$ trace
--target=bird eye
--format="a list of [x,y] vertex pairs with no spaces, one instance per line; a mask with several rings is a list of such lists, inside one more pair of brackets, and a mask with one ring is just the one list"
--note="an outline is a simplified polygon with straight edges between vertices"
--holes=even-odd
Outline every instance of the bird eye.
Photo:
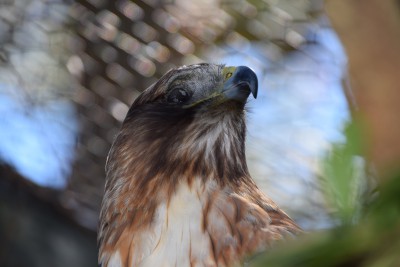
[[168,102],[176,104],[183,103],[187,102],[191,97],[191,93],[186,90],[182,88],[178,88],[174,89],[168,94],[167,99]]
[[231,78],[230,77],[232,76],[232,72],[228,72],[227,74],[226,72],[225,79]]

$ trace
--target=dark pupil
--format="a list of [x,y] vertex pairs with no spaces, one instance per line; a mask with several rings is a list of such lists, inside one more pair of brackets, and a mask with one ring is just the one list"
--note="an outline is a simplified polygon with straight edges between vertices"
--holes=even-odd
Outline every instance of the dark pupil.
[[179,88],[181,89],[176,89],[171,92],[170,93],[168,96],[168,101],[174,103],[182,103],[187,101],[188,99],[189,101],[190,96],[187,91],[184,91],[186,90]]

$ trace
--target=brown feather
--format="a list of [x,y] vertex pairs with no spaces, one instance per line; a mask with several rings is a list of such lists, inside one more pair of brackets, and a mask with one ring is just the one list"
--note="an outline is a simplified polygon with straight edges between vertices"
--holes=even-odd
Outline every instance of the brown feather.
[[[187,83],[191,86],[216,87],[222,85],[221,65],[202,64],[179,69],[172,70],[139,97],[132,106],[114,143],[109,155],[106,168],[107,179],[101,213],[98,237],[99,246],[99,261],[102,266],[150,266],[159,260],[171,260],[178,266],[229,266],[240,263],[249,254],[268,249],[276,241],[301,232],[300,228],[271,200],[258,189],[249,174],[245,158],[245,127],[243,105],[235,102],[227,102],[218,106],[202,106],[190,109],[181,109],[165,104],[164,99],[171,83]],[[173,243],[180,247],[181,251],[174,250]]]

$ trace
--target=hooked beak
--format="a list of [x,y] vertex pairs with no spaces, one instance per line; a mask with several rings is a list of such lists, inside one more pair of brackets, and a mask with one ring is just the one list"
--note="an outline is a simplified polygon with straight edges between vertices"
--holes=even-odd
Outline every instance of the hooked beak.
[[222,93],[226,99],[238,101],[244,103],[246,102],[249,95],[252,94],[254,98],[257,98],[258,86],[258,80],[256,75],[249,67],[243,66],[239,66],[235,68],[233,67],[226,67],[223,72],[225,76],[225,81],[223,85]]

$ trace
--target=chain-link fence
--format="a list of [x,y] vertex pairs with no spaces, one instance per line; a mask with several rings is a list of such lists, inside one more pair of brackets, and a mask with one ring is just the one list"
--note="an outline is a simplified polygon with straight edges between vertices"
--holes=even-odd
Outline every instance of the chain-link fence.
[[104,0],[70,1],[19,0],[13,1],[1,0],[0,5],[0,97],[2,116],[0,123],[3,130],[0,154],[4,162],[15,167],[21,174],[39,184],[57,188],[59,195],[55,200],[77,222],[88,229],[95,230],[103,192],[105,159],[114,137],[130,105],[137,95],[173,67],[203,61],[246,64],[255,69],[260,79],[261,99],[251,102],[252,111],[249,115],[249,131],[248,158],[251,171],[264,191],[268,193],[306,228],[324,227],[331,223],[316,180],[319,170],[319,160],[332,141],[341,140],[340,127],[347,115],[345,101],[339,85],[344,60],[342,52],[322,12],[322,0],[290,0],[238,1],[222,0],[192,1],[178,0],[108,1]]

